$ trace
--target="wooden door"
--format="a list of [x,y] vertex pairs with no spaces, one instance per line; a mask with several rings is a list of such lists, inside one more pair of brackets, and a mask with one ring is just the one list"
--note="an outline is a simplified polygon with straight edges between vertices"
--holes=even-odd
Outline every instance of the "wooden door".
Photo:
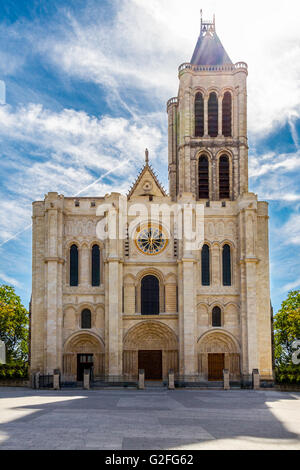
[[77,354],[77,381],[83,381],[84,368],[85,369],[91,369],[93,365],[93,354]]
[[216,381],[223,380],[224,358],[224,354],[217,354],[209,353],[208,356],[208,380],[212,381]]
[[145,380],[162,380],[162,350],[138,350],[138,368],[145,370]]

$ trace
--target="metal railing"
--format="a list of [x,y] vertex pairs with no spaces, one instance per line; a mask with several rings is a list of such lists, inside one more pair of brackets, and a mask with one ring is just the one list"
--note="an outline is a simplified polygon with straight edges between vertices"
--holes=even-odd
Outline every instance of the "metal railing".
[[39,388],[53,388],[53,375],[51,374],[48,374],[44,375],[39,375]]

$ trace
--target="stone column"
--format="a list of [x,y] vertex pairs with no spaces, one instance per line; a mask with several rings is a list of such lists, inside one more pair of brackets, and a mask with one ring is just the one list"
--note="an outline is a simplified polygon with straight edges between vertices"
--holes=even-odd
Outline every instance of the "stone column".
[[169,192],[173,200],[176,196],[177,186],[176,181],[177,177],[176,177],[178,169],[177,168],[177,99],[173,99],[175,100],[169,105],[167,110],[168,114],[168,152],[169,174]]
[[223,132],[222,129],[222,96],[219,96],[218,99],[218,137],[222,137]]
[[47,213],[47,255],[44,262],[47,263],[46,288],[46,356],[46,373],[52,373],[54,369],[62,368],[62,355],[57,353],[61,350],[62,320],[62,265],[64,261],[59,255],[61,254],[62,236],[62,218],[58,215],[62,209],[63,199],[56,193],[48,193],[45,200],[45,204]]
[[257,264],[258,260],[256,256],[256,209],[256,197],[250,193],[247,198],[241,198],[241,206],[247,206],[251,205],[254,209],[242,209],[239,215],[240,241],[241,251],[240,255],[241,263],[241,315],[242,353],[242,368],[243,380],[246,387],[250,386],[252,379],[252,369],[258,369],[258,342],[257,319]]
[[218,244],[213,244],[211,248],[211,261],[212,277],[211,275],[212,281],[212,285],[216,286],[220,286],[221,282],[221,271],[220,252],[220,248]]
[[196,327],[195,296],[195,289],[196,289],[194,273],[194,258],[182,258],[182,272],[183,280],[182,278],[183,288],[183,368],[185,376],[191,375],[195,375],[197,370],[196,363],[196,346],[195,337]]
[[115,231],[110,232],[113,236],[107,240],[107,253],[109,253],[107,260],[107,275],[105,281],[107,288],[107,297],[106,336],[107,370],[109,376],[118,376],[122,375],[122,290],[123,280],[121,260],[119,256],[119,251],[123,245],[122,240],[119,240],[118,207],[119,199],[119,194],[113,192],[106,202],[113,204],[116,209],[110,212],[108,216],[108,224],[109,228],[115,227]]
[[79,267],[80,271],[80,285],[85,286],[87,286],[91,284],[90,259],[91,255],[91,251],[85,243],[81,248],[80,253]]
[[204,137],[208,138],[208,97],[206,94],[204,97]]

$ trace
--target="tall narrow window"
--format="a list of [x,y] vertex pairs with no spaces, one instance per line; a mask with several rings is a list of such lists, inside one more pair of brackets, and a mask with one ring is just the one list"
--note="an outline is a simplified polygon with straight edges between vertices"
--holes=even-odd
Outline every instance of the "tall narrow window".
[[210,94],[208,102],[208,133],[210,137],[216,137],[218,134],[218,101],[217,96],[215,92],[214,92]]
[[78,286],[78,249],[76,245],[72,245],[70,249],[70,286]]
[[211,285],[210,284],[210,253],[209,246],[205,244],[204,244],[202,248],[201,254],[201,258],[202,278],[202,285],[207,286]]
[[220,199],[229,198],[230,196],[230,185],[229,164],[229,160],[228,156],[224,155],[222,155],[219,160],[219,197]]
[[212,326],[215,327],[220,327],[222,326],[221,319],[221,309],[218,307],[214,307],[212,311]]
[[159,314],[159,281],[154,275],[148,275],[142,278],[141,285],[141,311],[142,315],[155,315]]
[[203,155],[201,155],[199,159],[198,166],[198,178],[199,194],[199,198],[202,199],[209,199],[209,167],[208,160],[207,156]]
[[99,286],[100,284],[100,250],[98,245],[94,245],[92,248],[92,286]]
[[195,99],[195,136],[198,137],[202,137],[204,134],[204,103],[202,94],[200,92],[196,94]]
[[223,277],[223,285],[226,286],[230,286],[231,284],[231,252],[230,247],[227,243],[223,246],[222,257]]
[[232,100],[230,92],[225,92],[222,103],[222,133],[225,137],[229,137],[232,136]]
[[91,327],[91,311],[88,309],[84,309],[81,313],[81,328],[86,329],[90,329]]

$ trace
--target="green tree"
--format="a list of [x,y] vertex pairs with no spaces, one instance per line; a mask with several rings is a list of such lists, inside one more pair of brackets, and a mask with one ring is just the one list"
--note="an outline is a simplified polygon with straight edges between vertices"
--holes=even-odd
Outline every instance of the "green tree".
[[6,285],[0,285],[0,338],[6,345],[7,363],[20,363],[28,361],[28,337],[29,313],[22,304],[20,297],[16,295],[13,287]]
[[295,340],[300,339],[300,290],[297,290],[289,292],[287,299],[283,301],[280,309],[274,319],[274,335],[275,359],[276,377],[279,382],[300,382],[300,365],[293,364],[292,359],[293,350],[292,345]]

